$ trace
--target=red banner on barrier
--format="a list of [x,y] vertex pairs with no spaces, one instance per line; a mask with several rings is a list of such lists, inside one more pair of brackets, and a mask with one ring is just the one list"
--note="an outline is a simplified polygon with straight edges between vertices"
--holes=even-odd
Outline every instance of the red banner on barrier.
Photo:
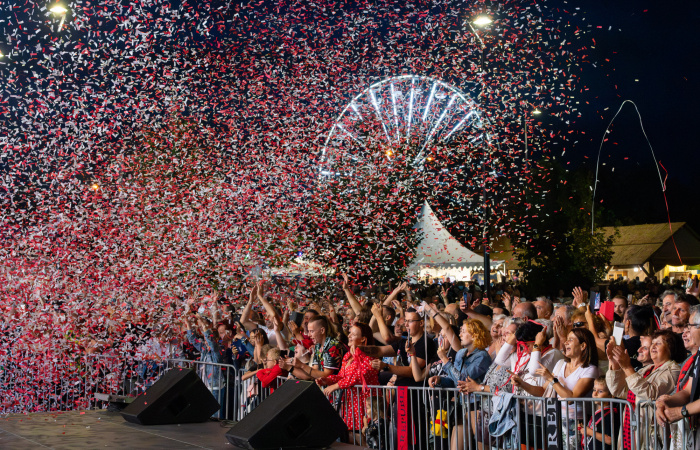
[[411,429],[410,415],[409,398],[407,387],[397,387],[397,450],[409,450],[411,439],[410,431]]

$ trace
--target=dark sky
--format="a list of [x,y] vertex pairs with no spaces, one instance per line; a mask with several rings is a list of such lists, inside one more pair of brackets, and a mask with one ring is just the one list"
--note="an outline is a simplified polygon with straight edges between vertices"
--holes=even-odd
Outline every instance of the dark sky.
[[[700,209],[693,206],[692,199],[695,186],[695,173],[700,162],[696,141],[697,105],[700,98],[699,70],[700,40],[697,31],[700,20],[700,2],[677,0],[662,1],[636,0],[587,0],[562,3],[565,7],[580,7],[586,22],[594,25],[592,35],[597,45],[590,55],[599,63],[581,73],[581,85],[589,89],[580,97],[582,115],[575,125],[578,135],[575,151],[566,154],[563,159],[572,166],[584,166],[594,172],[599,147],[604,131],[624,100],[631,100],[637,105],[645,130],[658,161],[668,172],[667,193],[672,221],[688,221],[700,230]],[[645,139],[634,107],[627,103],[614,123],[602,150],[597,199],[625,223],[647,223],[667,220],[664,199],[652,153]],[[667,174],[661,169],[662,178]]]

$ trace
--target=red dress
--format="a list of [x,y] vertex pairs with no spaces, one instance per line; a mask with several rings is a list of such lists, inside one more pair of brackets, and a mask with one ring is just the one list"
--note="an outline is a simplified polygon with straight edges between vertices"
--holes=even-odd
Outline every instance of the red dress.
[[331,375],[325,378],[328,386],[337,383],[341,389],[345,390],[340,412],[349,430],[362,430],[362,419],[365,414],[365,409],[366,399],[371,396],[371,391],[363,391],[363,384],[368,385],[379,385],[378,372],[371,367],[371,363],[372,359],[358,349],[355,349],[355,356],[352,361],[348,362],[352,355],[348,351],[344,356],[341,369],[337,375]]

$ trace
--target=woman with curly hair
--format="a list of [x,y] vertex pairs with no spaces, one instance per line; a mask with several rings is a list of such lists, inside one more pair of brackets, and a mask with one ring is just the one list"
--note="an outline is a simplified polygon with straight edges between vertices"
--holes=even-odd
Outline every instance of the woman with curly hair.
[[480,382],[490,366],[492,361],[486,349],[491,344],[491,336],[488,329],[479,321],[474,319],[467,319],[461,327],[459,336],[462,348],[456,354],[454,361],[449,361],[442,367],[446,377],[432,377],[428,383],[432,386],[439,385],[445,387],[456,387],[458,381],[470,379]]

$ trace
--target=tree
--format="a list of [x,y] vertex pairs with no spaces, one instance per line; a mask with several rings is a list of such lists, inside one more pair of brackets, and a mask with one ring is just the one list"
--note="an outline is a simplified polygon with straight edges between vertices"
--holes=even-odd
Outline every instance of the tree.
[[[608,236],[599,228],[591,232],[590,223],[592,174],[581,171],[566,171],[553,159],[544,159],[533,165],[533,179],[542,180],[534,195],[540,200],[529,207],[534,211],[528,215],[530,230],[525,235],[511,236],[511,240],[516,248],[515,254],[524,273],[526,289],[530,294],[539,295],[543,294],[554,295],[562,288],[566,292],[575,286],[590,287],[603,280],[613,255],[612,246],[618,234]],[[601,216],[609,212],[597,207],[596,215]]]

